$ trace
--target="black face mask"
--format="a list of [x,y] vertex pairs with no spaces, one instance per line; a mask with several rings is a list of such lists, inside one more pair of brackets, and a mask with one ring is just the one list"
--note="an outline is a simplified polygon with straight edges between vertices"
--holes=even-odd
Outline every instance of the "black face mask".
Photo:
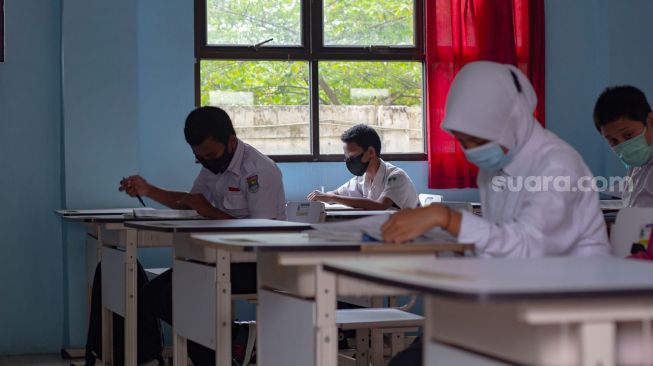
[[354,157],[350,157],[345,159],[346,165],[348,169],[353,175],[358,176],[363,176],[366,171],[370,163],[369,161],[365,163],[361,161],[364,153],[362,153]]
[[229,153],[226,149],[221,157],[214,159],[197,159],[200,164],[214,174],[221,174],[225,172],[229,166],[230,163],[234,156],[234,152]]

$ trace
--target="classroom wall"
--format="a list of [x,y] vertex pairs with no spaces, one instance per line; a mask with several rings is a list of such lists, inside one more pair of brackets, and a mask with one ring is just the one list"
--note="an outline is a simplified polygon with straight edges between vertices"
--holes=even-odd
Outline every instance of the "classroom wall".
[[611,176],[624,174],[626,170],[604,142],[593,126],[592,113],[596,99],[606,86],[621,84],[632,84],[640,88],[647,94],[649,102],[653,102],[653,71],[650,60],[653,56],[653,35],[648,26],[650,22],[648,16],[653,10],[653,2],[646,0],[623,0],[619,1],[601,0],[546,0],[545,4],[546,18],[546,99],[547,126],[579,151],[595,175]]
[[[183,119],[193,105],[193,17],[191,0],[117,0],[110,3],[79,0],[6,0],[7,63],[0,64],[0,150],[5,158],[0,163],[6,178],[0,181],[1,191],[20,193],[3,195],[3,203],[12,216],[3,217],[3,237],[0,248],[0,354],[58,351],[60,345],[83,345],[86,329],[83,231],[73,225],[60,225],[50,210],[59,207],[134,206],[138,203],[116,191],[118,179],[122,176],[139,172],[157,184],[176,189],[186,189],[199,169],[182,138]],[[653,74],[649,67],[653,34],[648,29],[646,15],[653,13],[653,2],[642,0],[546,0],[547,126],[580,151],[595,174],[615,174],[624,171],[592,127],[591,112],[595,98],[607,84],[633,82],[653,97]],[[281,163],[288,200],[300,200],[311,188],[334,187],[349,177],[343,163]],[[427,162],[398,162],[414,179],[419,192],[427,192]],[[165,264],[169,257],[168,251],[148,251],[140,257],[149,265]],[[477,199],[475,190],[439,190],[450,200]],[[22,141],[27,135],[38,142],[26,149]],[[62,53],[59,49],[60,33],[63,38]]]
[[61,123],[60,39],[60,0],[10,0],[5,2],[5,62],[0,64],[0,170],[2,174],[0,181],[0,300],[0,354],[52,352],[60,346],[63,329],[62,313],[64,308],[61,226],[52,211],[62,205],[60,133]]

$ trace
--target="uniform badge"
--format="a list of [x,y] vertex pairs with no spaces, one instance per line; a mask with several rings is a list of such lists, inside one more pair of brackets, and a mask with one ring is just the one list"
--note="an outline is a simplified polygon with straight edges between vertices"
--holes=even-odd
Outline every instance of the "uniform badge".
[[389,186],[396,182],[396,177],[392,176],[394,177],[390,177],[388,180],[387,185]]
[[258,175],[252,175],[254,176],[247,177],[248,190],[252,193],[256,193],[258,191],[259,187],[258,179]]

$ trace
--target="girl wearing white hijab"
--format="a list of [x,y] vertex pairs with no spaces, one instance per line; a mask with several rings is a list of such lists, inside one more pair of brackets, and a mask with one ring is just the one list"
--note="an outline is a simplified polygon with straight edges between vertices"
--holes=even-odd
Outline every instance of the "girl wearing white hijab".
[[[598,194],[590,189],[574,189],[576,182],[591,179],[592,175],[582,158],[573,148],[549,131],[542,128],[533,115],[537,102],[537,98],[532,86],[524,74],[514,66],[482,61],[468,64],[457,75],[448,94],[445,119],[442,128],[452,133],[463,146],[467,159],[480,168],[477,180],[482,206],[482,218],[468,212],[458,212],[439,204],[421,208],[404,210],[392,216],[382,227],[384,239],[391,242],[404,242],[412,239],[435,227],[441,227],[457,237],[459,242],[475,243],[477,254],[486,257],[522,257],[607,255],[610,251],[603,217],[599,207]],[[541,179],[543,190],[529,189],[526,185],[517,191],[511,183],[529,177]],[[550,182],[556,177],[563,177],[572,184],[566,189],[555,189],[565,185]]]

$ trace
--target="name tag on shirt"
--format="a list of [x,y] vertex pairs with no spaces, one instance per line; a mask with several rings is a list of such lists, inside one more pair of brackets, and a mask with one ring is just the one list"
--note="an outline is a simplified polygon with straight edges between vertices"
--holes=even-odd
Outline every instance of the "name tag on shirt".
[[228,191],[231,192],[240,192],[240,189],[237,187],[228,187]]

